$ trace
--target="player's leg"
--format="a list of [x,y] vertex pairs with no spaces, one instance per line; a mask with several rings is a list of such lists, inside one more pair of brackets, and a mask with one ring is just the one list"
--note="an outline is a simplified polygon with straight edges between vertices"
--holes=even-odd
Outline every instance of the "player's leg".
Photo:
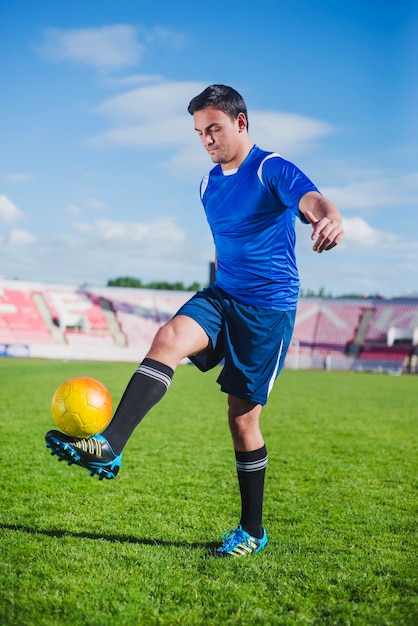
[[133,375],[110,423],[103,433],[116,453],[120,453],[134,430],[150,409],[162,399],[169,387],[175,370],[179,362],[187,356],[201,351],[207,347],[209,339],[205,332],[197,322],[191,318],[183,315],[178,315],[159,329],[146,356]]
[[240,490],[241,504],[241,514],[240,525],[249,535],[262,540],[266,533],[263,527],[263,505],[265,476],[268,458],[266,448],[259,424],[262,405],[229,395],[228,399],[229,409],[228,413],[229,425],[234,446],[238,481]]
[[187,316],[177,315],[158,331],[147,355],[134,373],[126,388],[121,400],[109,425],[102,434],[79,440],[54,430],[46,433],[46,442],[52,453],[58,455],[59,460],[65,460],[70,464],[74,463],[88,469],[92,475],[98,473],[99,479],[115,477],[121,464],[121,455],[123,448],[134,430],[153,406],[161,400],[170,385],[175,369],[179,362],[189,354],[196,353],[207,348],[209,339],[206,333],[196,321]]
[[241,498],[241,519],[237,528],[223,535],[225,541],[221,547],[209,553],[215,557],[231,556],[244,556],[261,551],[266,545],[268,540],[266,531],[262,524],[264,488],[264,482],[267,463],[267,453],[259,423],[262,406],[263,405],[228,394],[228,401],[229,408],[228,413],[229,426],[235,451],[236,466]]
[[295,312],[283,312],[258,308],[226,299],[225,304],[225,365],[218,379],[222,390],[228,394],[229,412],[229,424],[234,445],[237,471],[241,497],[241,520],[236,530],[227,534],[224,544],[212,553],[216,556],[243,556],[262,550],[267,542],[267,535],[262,523],[265,472],[268,458],[259,423],[262,408],[266,403],[273,384],[281,369],[292,332]]
[[174,318],[160,329],[155,336],[151,347],[146,356],[152,359],[163,363],[175,370],[179,362],[183,359],[188,356],[194,355],[205,350],[209,345],[210,341],[206,332],[199,323],[187,315],[177,314]]
[[253,401],[236,397],[230,394],[228,396],[228,420],[235,451],[248,452],[261,448],[264,444],[264,440],[260,428],[260,417],[262,409],[262,405]]

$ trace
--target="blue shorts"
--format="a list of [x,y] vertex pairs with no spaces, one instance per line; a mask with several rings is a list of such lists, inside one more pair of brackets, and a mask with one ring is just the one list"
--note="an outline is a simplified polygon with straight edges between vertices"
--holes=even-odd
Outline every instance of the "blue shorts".
[[225,393],[264,405],[275,381],[282,368],[294,328],[296,310],[278,311],[245,304],[234,299],[218,288],[212,285],[197,293],[179,309],[176,315],[184,315],[193,319],[204,329],[210,340],[211,346],[204,352],[188,358],[202,371],[207,371],[224,360],[223,368],[217,381]]

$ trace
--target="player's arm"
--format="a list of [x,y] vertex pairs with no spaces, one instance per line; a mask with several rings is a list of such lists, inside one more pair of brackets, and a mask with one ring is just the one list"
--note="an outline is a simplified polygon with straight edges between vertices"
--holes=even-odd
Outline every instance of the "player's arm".
[[311,238],[314,241],[313,250],[320,253],[325,250],[329,250],[336,246],[342,240],[344,233],[341,214],[337,208],[333,203],[316,191],[311,191],[303,195],[299,203],[299,209],[312,226],[313,230]]

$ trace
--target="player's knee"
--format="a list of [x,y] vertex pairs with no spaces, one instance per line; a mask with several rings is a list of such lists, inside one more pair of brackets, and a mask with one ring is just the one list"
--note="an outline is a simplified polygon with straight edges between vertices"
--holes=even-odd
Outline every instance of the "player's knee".
[[243,445],[255,439],[261,439],[261,435],[259,427],[259,422],[260,414],[262,409],[261,405],[255,403],[248,400],[237,398],[233,396],[228,396],[228,403],[229,407],[228,412],[228,416],[230,431],[235,444]]
[[153,341],[153,347],[163,348],[168,349],[172,349],[176,346],[177,336],[175,330],[170,322],[168,322],[159,329],[156,334]]
[[250,413],[252,412],[237,415],[233,413],[230,408],[228,415],[229,420],[229,424],[232,435],[240,438],[244,437],[255,429],[258,429],[258,418]]
[[188,356],[201,351],[207,347],[209,339],[206,333],[200,325],[190,317],[181,315],[177,315],[168,322],[157,331],[151,346],[146,356],[155,360],[160,361],[169,366],[174,370],[181,361]]
[[188,318],[182,319],[175,317],[159,329],[155,336],[148,356],[158,359],[161,355],[164,359],[170,358],[170,362],[179,362],[184,358],[201,350],[207,346],[208,339],[205,333],[193,320]]
[[249,425],[247,420],[242,416],[234,416],[234,417],[229,414],[229,425],[232,436],[234,440],[239,439],[244,439],[247,432]]

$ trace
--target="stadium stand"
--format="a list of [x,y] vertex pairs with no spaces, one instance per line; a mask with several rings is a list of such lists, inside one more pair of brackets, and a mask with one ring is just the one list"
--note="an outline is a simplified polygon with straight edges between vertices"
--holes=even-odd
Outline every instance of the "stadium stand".
[[357,358],[353,364],[353,369],[360,371],[386,371],[398,373],[406,371],[414,371],[416,367],[414,363],[417,352],[418,338],[418,304],[407,301],[394,303],[379,301],[375,303],[374,314],[371,319]]
[[31,344],[35,343],[42,344],[54,343],[54,339],[47,327],[34,301],[35,290],[0,288],[0,342],[4,344]]
[[150,345],[155,334],[160,326],[159,320],[144,316],[139,317],[139,316],[121,311],[117,311],[116,316],[121,328],[127,339],[127,343],[132,346],[142,347],[144,345]]
[[299,303],[293,339],[298,342],[301,349],[306,349],[312,353],[319,355],[331,353],[345,354],[347,347],[354,339],[356,330],[360,323],[365,308],[364,303],[350,300],[313,299],[301,299]]
[[[66,285],[0,280],[0,354],[49,358],[113,360],[138,362],[145,355],[158,328],[167,321],[193,293],[91,286],[78,287]],[[295,368],[352,369],[359,371],[418,372],[418,299],[402,300],[385,300],[378,298],[351,299],[301,298],[298,307],[294,333],[285,366]],[[19,345],[27,346],[27,351],[18,350]]]
[[109,332],[109,327],[105,316],[97,297],[81,292],[73,290],[68,290],[44,289],[44,296],[51,313],[52,318],[58,326],[64,329],[77,329],[86,332]]
[[376,305],[376,312],[371,322],[365,339],[366,343],[381,342],[386,342],[387,338],[387,334],[390,328],[411,329],[418,328],[418,309],[417,304],[407,301],[402,303],[383,303],[381,302]]
[[385,346],[372,346],[366,345],[362,350],[360,355],[353,363],[352,369],[361,371],[400,373],[404,372],[411,371],[410,361],[413,356],[413,352],[410,346],[397,347],[393,348],[389,348]]

